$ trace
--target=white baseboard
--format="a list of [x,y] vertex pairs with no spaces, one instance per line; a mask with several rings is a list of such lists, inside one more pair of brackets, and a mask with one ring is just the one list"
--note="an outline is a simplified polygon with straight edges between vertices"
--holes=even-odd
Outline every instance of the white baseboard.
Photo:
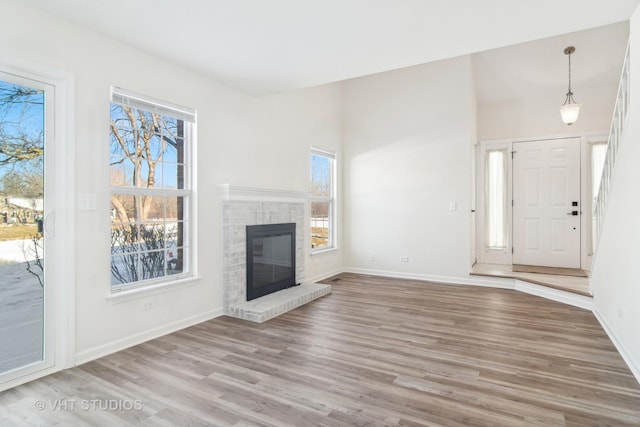
[[536,284],[516,279],[515,280],[515,290],[559,302],[576,307],[592,311],[594,306],[593,303],[593,298],[543,286]]
[[397,278],[408,279],[425,281],[442,284],[468,285],[489,287],[505,289],[514,289],[513,279],[492,278],[481,276],[468,276],[464,277],[444,276],[433,275],[380,270],[346,267],[343,272]]
[[305,278],[305,282],[310,282],[315,283],[320,282],[323,280],[341,273],[345,272],[344,268],[340,268],[334,270],[317,275],[310,278]]
[[212,310],[167,324],[108,343],[104,344],[76,353],[75,364],[80,365],[88,362],[145,342],[177,331],[193,325],[219,317],[223,314],[223,308]]
[[603,316],[595,305],[592,311],[598,321],[611,341],[612,341],[618,352],[621,356],[638,382],[640,384],[640,366],[637,365],[634,360],[629,354],[625,347],[615,334],[612,329],[608,324]]

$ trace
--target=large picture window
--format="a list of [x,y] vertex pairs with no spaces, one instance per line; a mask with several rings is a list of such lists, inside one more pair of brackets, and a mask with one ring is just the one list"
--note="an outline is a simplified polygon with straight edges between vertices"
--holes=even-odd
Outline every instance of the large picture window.
[[164,281],[172,280],[191,275],[191,259],[190,231],[192,226],[191,211],[191,155],[195,114],[192,110],[138,95],[118,88],[113,88],[110,115],[111,244],[111,284],[113,292],[152,285]]
[[335,187],[336,181],[335,154],[330,152],[317,149],[312,149],[311,154],[311,244],[312,252],[330,249],[336,247],[335,236]]

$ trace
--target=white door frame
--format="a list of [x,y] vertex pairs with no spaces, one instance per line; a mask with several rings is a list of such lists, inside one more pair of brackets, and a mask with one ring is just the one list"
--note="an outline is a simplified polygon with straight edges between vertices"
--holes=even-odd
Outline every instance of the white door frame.
[[74,214],[75,210],[74,167],[74,79],[72,74],[32,63],[4,54],[0,58],[0,72],[52,86],[55,94],[53,110],[53,134],[48,136],[47,144],[54,149],[47,154],[53,157],[54,170],[45,172],[53,177],[55,188],[48,186],[47,198],[52,198],[54,210],[45,217],[45,227],[56,235],[52,248],[45,249],[48,254],[52,253],[56,254],[53,267],[46,270],[51,273],[49,289],[45,290],[52,303],[52,312],[45,311],[45,334],[51,334],[53,348],[44,351],[51,351],[51,364],[32,370],[21,370],[14,375],[9,374],[4,377],[0,387],[1,391],[75,365],[75,310],[74,299],[75,279],[74,274],[75,242]]
[[[591,170],[590,141],[607,139],[608,131],[581,134],[577,133],[555,134],[556,135],[489,140],[481,140],[476,164],[478,172],[476,182],[477,207],[476,218],[476,251],[479,263],[490,263],[512,265],[511,249],[512,243],[512,236],[508,235],[508,251],[489,250],[485,248],[484,193],[484,156],[487,149],[506,148],[509,152],[513,151],[513,143],[542,140],[572,138],[579,137],[581,154],[581,174],[580,181],[581,185],[582,213],[580,217],[581,235],[581,243],[580,256],[582,269],[590,269],[592,257],[589,253],[589,247],[586,243],[589,238],[589,227],[591,227],[592,215],[590,204],[589,186]],[[513,201],[512,170],[512,160],[510,155],[508,159],[509,198]],[[512,215],[512,210],[509,203],[508,208],[508,229],[510,234],[512,227],[511,221]]]

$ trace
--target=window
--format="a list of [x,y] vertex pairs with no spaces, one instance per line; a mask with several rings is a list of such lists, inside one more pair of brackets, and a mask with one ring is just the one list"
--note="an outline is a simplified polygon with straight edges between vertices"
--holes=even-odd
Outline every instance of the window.
[[329,249],[335,247],[335,175],[335,154],[317,149],[312,149],[311,154],[311,244],[312,252]]
[[600,184],[603,172],[607,148],[607,141],[591,144],[591,164],[592,172],[591,170],[592,182],[592,198],[594,206],[597,199],[598,193],[600,188]]
[[591,185],[592,221],[590,245],[589,253],[592,255],[596,247],[597,229],[597,218],[595,214],[595,209],[596,205],[606,158],[607,146],[607,141],[600,141],[591,144]]
[[191,179],[191,157],[195,120],[195,113],[191,110],[137,95],[119,88],[113,88],[110,112],[110,129],[111,235],[111,282],[112,292],[147,286],[191,275],[190,261],[191,255],[190,232],[192,228],[191,207],[192,202]]
[[485,178],[486,228],[485,234],[486,238],[485,244],[487,248],[494,249],[505,249],[507,246],[507,149],[491,149],[486,151]]

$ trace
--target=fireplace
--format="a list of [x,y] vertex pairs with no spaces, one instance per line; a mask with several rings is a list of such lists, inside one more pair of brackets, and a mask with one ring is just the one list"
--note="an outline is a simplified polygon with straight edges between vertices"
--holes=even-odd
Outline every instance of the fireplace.
[[296,223],[291,223],[255,225],[246,226],[246,291],[247,301],[296,285]]
[[[331,286],[312,282],[305,280],[305,251],[307,247],[304,230],[310,222],[307,212],[308,194],[304,192],[276,189],[269,189],[222,184],[218,186],[223,205],[223,314],[233,317],[261,323],[301,306],[316,299],[331,293]],[[294,222],[295,227],[288,226],[292,232],[291,239],[296,243],[290,250],[295,250],[291,265],[294,280],[289,284],[300,284],[262,298],[247,296],[248,257],[253,266],[253,242],[247,252],[247,231],[247,226],[252,227],[258,225],[269,226]],[[265,246],[263,241],[261,256],[259,249],[257,258],[265,256]],[[289,264],[289,262],[280,262],[276,264]]]

